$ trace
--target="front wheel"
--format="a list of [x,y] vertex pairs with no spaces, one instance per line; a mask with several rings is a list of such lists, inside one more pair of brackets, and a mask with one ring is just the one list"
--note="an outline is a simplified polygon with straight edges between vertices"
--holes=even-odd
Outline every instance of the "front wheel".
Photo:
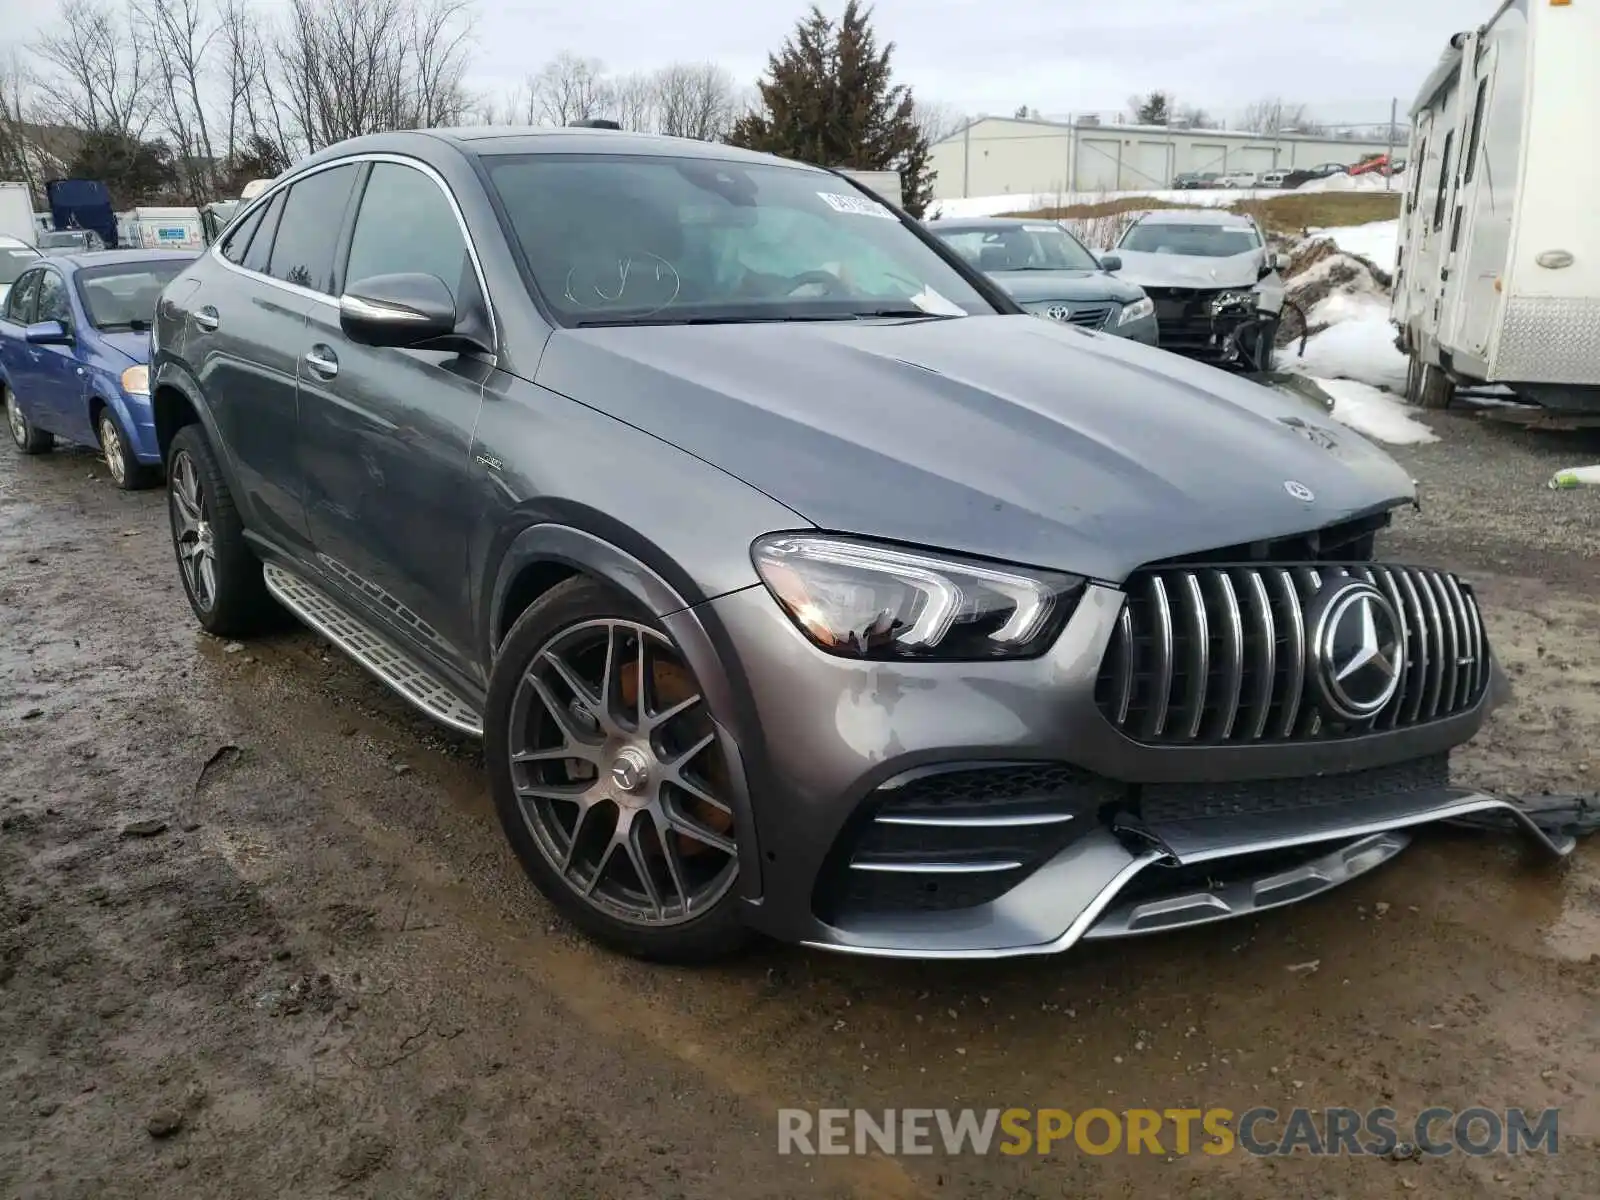
[[672,641],[647,611],[593,579],[577,578],[557,586],[534,603],[514,624],[496,658],[485,714],[485,750],[498,816],[525,870],[546,897],[586,934],[614,949],[646,960],[704,962],[738,951],[750,937],[740,916],[738,836],[727,761],[696,677]]
[[264,584],[261,565],[244,539],[243,525],[214,454],[200,425],[187,425],[174,436],[167,459],[167,491],[171,532],[182,581],[193,612],[204,629],[217,636],[244,636],[268,629],[279,611]]
[[0,393],[3,397],[8,427],[15,444],[22,453],[32,455],[45,453],[54,447],[54,437],[50,433],[36,429],[22,412],[13,390],[7,385],[0,382]]
[[96,432],[112,481],[122,490],[140,490],[150,486],[156,481],[156,471],[138,462],[113,413],[109,408],[102,408],[96,420]]

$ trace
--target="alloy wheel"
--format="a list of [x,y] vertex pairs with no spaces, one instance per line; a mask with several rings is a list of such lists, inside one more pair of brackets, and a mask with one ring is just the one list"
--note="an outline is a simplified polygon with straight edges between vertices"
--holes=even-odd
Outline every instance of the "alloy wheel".
[[19,447],[25,447],[28,440],[28,429],[26,420],[16,402],[14,394],[9,389],[5,389],[5,403],[9,428],[14,440]]
[[706,912],[725,895],[737,876],[738,856],[725,765],[699,685],[667,637],[649,626],[619,618],[581,622],[556,635],[537,653],[520,681],[511,707],[509,747],[513,785],[521,815],[538,848],[566,885],[589,905],[622,921],[641,926],[676,925]]
[[207,499],[194,461],[186,451],[180,451],[173,457],[169,494],[175,521],[177,548],[184,579],[198,608],[209,611],[216,603],[217,585],[216,557],[213,532],[206,509]]
[[119,486],[125,482],[126,466],[121,438],[114,421],[108,413],[102,413],[99,419],[99,435],[102,451],[112,478]]

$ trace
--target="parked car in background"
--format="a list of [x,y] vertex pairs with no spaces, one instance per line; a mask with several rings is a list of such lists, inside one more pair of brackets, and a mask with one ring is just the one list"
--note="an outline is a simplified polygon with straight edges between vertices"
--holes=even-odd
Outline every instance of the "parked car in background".
[[19,276],[28,268],[35,265],[42,256],[38,250],[29,242],[11,236],[0,236],[0,305],[4,301],[9,290]]
[[1331,162],[1317,165],[1309,169],[1313,177],[1324,178],[1337,174],[1348,174],[1350,169],[1346,164]]
[[1260,179],[1260,186],[1266,188],[1283,188],[1290,173],[1288,171],[1275,169],[1261,174]]
[[1390,162],[1388,154],[1377,154],[1365,158],[1349,168],[1348,173],[1352,176],[1358,176],[1371,173],[1390,174]]
[[380,134],[328,147],[283,175],[168,289],[156,316],[154,399],[177,569],[197,622],[230,638],[262,630],[285,605],[435,719],[482,738],[487,774],[503,829],[533,882],[583,931],[633,955],[688,961],[730,953],[755,929],[785,940],[861,954],[970,958],[1056,953],[1079,941],[1189,926],[1305,898],[1392,859],[1414,825],[1471,811],[1512,811],[1509,800],[1450,787],[1447,757],[1507,694],[1470,587],[1450,575],[1373,562],[1376,533],[1415,499],[1412,478],[1376,446],[1286,396],[1132,343],[1032,318],[942,241],[834,173],[718,144],[607,131],[479,129]]
[[1284,296],[1281,279],[1269,286],[1283,262],[1268,250],[1262,231],[1250,216],[1217,209],[1166,209],[1145,213],[1126,228],[1116,248],[1122,262],[1119,277],[1142,286],[1154,303],[1161,346],[1216,365],[1258,371],[1270,370],[1273,343]]
[[21,452],[34,455],[52,449],[56,438],[101,448],[114,483],[127,490],[148,486],[158,478],[160,459],[152,415],[148,379],[150,330],[162,290],[195,256],[149,251],[105,251],[39,259],[21,274],[0,309],[0,391],[10,434]]
[[91,230],[66,230],[45,232],[38,235],[37,248],[46,255],[56,255],[89,252],[104,249],[104,245],[98,234]]
[[1213,188],[1219,186],[1220,174],[1216,172],[1183,172],[1175,176],[1172,183],[1173,190],[1199,190]]
[[926,226],[971,265],[988,275],[1025,309],[1041,317],[1156,345],[1158,337],[1153,305],[1142,289],[1107,273],[1121,265],[1118,259],[1105,264],[1057,222],[1021,219],[989,218],[933,220]]
[[1248,170],[1236,170],[1225,173],[1221,178],[1220,187],[1234,189],[1245,189],[1257,187],[1259,183],[1259,178],[1256,172]]

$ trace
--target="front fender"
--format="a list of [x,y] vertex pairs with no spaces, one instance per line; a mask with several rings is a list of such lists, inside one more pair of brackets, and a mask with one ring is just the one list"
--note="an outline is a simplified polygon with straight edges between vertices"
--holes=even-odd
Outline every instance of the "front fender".
[[739,831],[741,887],[747,901],[759,901],[762,860],[749,799],[751,778],[759,778],[765,757],[761,732],[751,720],[755,707],[734,648],[718,624],[710,603],[691,604],[663,573],[623,549],[585,530],[554,523],[542,523],[523,530],[507,548],[487,598],[493,655],[507,631],[500,627],[500,613],[517,576],[530,565],[557,563],[606,582],[634,599],[657,618],[675,643],[699,683],[729,769],[729,782]]
[[160,461],[165,464],[173,437],[182,425],[189,423],[188,413],[192,412],[205,431],[210,447],[221,468],[230,492],[237,498],[243,495],[230,449],[197,381],[181,364],[167,359],[152,367],[150,382],[152,412]]

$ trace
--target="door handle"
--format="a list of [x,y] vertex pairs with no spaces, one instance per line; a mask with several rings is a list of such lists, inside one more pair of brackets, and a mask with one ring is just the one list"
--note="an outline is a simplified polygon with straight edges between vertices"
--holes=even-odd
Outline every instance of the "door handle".
[[201,330],[209,332],[217,329],[220,324],[220,318],[214,306],[207,305],[193,313],[193,321]]
[[311,370],[324,378],[332,378],[338,374],[338,363],[336,354],[328,347],[319,343],[304,355],[304,361]]

